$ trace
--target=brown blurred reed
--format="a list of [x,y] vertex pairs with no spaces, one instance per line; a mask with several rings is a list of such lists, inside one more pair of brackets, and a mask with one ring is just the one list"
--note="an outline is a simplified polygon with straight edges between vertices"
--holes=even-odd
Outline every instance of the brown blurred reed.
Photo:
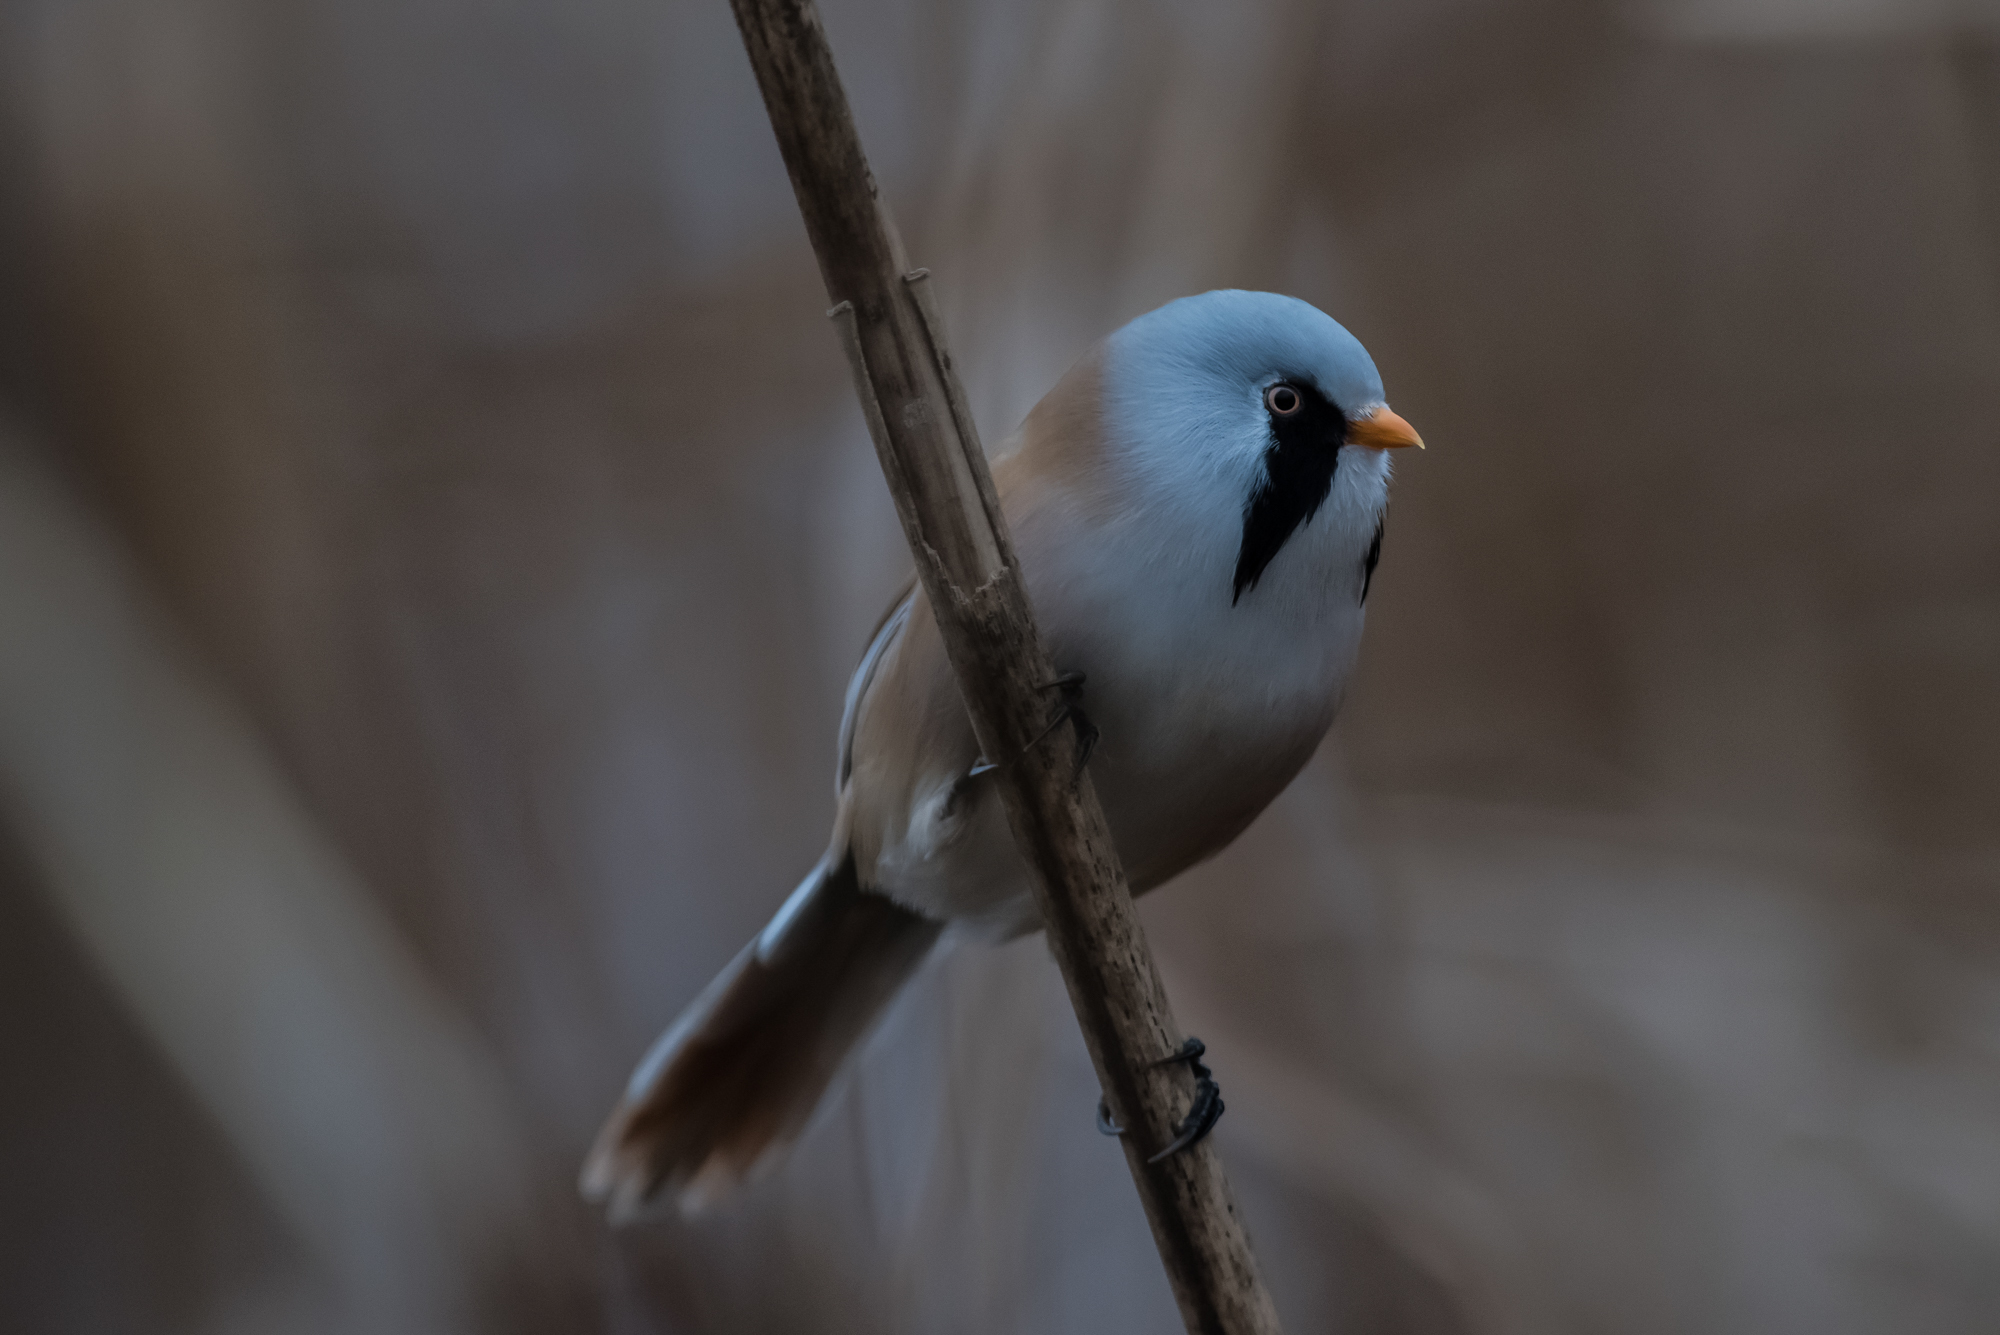
[[[572,1198],[576,1159],[643,1043],[772,910],[823,840],[833,728],[848,666],[901,573],[899,544],[726,6],[22,2],[0,18],[0,818],[0,1328],[41,1331],[1112,1331],[1168,1328],[1172,1309],[1118,1156],[1092,1132],[1090,1071],[1039,943],[940,961],[792,1160],[727,1211],[613,1237]],[[996,441],[1089,340],[1168,297],[1223,284],[1294,291],[1354,328],[1432,448],[1399,478],[1361,676],[1327,750],[1241,844],[1146,907],[1182,1018],[1209,1041],[1231,1110],[1217,1135],[1292,1332],[1986,1332],[2000,1305],[2000,1105],[2000,46],[1977,7],[1536,3],[1179,6],[1076,0],[938,6],[824,3],[867,140],[917,258],[938,273],[975,410]]]

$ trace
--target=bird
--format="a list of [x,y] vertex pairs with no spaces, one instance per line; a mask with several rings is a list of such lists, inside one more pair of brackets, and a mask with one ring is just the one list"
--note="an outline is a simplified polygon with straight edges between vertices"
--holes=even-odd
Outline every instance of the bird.
[[[1354,669],[1382,537],[1394,451],[1423,441],[1387,404],[1377,367],[1356,336],[1309,302],[1275,293],[1220,289],[1178,299],[1128,322],[1087,351],[1031,410],[994,462],[994,482],[1043,639],[1089,734],[1088,768],[1133,893],[1144,893],[1228,846],[1297,775],[1329,730]],[[713,1203],[770,1164],[799,1136],[874,1022],[940,942],[1000,942],[1039,928],[1028,877],[955,683],[932,609],[912,580],[877,627],[847,688],[837,742],[836,814],[827,851],[758,934],[682,1012],[641,1061],[586,1159],[579,1186],[621,1223],[672,1203],[689,1212]]]

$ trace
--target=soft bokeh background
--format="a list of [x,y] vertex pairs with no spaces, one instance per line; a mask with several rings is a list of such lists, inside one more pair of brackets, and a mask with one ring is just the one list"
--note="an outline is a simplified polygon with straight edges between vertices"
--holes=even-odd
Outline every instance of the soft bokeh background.
[[[580,1153],[643,1045],[764,919],[822,847],[842,686],[905,561],[759,102],[723,0],[15,0],[0,30],[0,1329],[26,1332],[1127,1332],[1175,1325],[1120,1154],[1092,1130],[1093,1077],[1041,942],[942,960],[887,1022],[844,1094],[780,1171],[713,1216],[612,1235],[572,1193]],[[995,442],[1092,338],[1169,297],[1224,284],[1293,291],[1354,328],[1432,449],[1402,461],[1361,672],[1333,740],[1239,846],[1145,905],[1183,1021],[1210,1041],[1231,1108],[1217,1136],[1290,1331],[1947,1335],[2000,1329],[2000,12],[1950,0],[1453,0],[1211,4],[1093,0],[825,0],[824,13],[880,177],[917,258],[935,269],[977,412]]]

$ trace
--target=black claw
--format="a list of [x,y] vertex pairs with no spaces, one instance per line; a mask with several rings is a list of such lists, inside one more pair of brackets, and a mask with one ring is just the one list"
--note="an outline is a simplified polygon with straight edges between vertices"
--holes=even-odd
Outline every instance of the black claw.
[[[1225,1110],[1219,1087],[1210,1070],[1200,1059],[1205,1053],[1205,1046],[1199,1038],[1188,1037],[1178,1052],[1151,1063],[1154,1068],[1186,1061],[1196,1080],[1196,1094],[1188,1112],[1175,1129],[1175,1139],[1148,1160],[1148,1164],[1157,1163],[1186,1149],[1202,1140],[1210,1133]],[[1100,1133],[1109,1136],[1123,1136],[1126,1130],[1112,1121],[1106,1101],[1100,1097],[1097,1113],[1097,1126]]]
[[1069,714],[1076,727],[1078,745],[1072,784],[1079,783],[1101,736],[1100,731],[1080,707],[1070,706]]
[[1203,1077],[1198,1080],[1195,1100],[1186,1116],[1176,1129],[1176,1137],[1170,1144],[1148,1159],[1148,1163],[1157,1163],[1190,1147],[1206,1137],[1218,1121],[1224,1110],[1218,1083],[1211,1078]]
[[1185,1062],[1189,1063],[1198,1078],[1205,1078],[1208,1074],[1207,1068],[1198,1060],[1205,1055],[1206,1048],[1204,1042],[1196,1037],[1187,1037],[1178,1051],[1150,1064],[1154,1068]]
[[1059,727],[1071,718],[1071,707],[1065,704],[1059,708],[1055,717],[1029,744],[1026,750],[1032,750],[1048,737]]

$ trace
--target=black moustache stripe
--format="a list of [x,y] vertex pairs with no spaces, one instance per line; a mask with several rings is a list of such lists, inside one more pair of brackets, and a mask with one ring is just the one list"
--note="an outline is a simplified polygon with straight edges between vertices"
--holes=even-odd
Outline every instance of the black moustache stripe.
[[1296,530],[1311,519],[1330,493],[1339,451],[1345,440],[1347,422],[1344,413],[1308,383],[1288,380],[1301,395],[1302,407],[1286,417],[1270,412],[1271,442],[1265,454],[1265,475],[1245,506],[1243,534],[1234,576],[1233,606],[1257,581]]
[[1365,606],[1374,571],[1380,558],[1385,521],[1378,518],[1378,523],[1372,540],[1363,562],[1361,586],[1358,604]]

